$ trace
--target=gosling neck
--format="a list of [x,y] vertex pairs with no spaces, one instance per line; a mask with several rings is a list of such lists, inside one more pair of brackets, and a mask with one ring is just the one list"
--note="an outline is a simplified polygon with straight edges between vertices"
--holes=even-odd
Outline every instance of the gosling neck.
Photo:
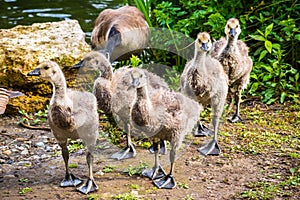
[[149,99],[148,90],[147,86],[142,86],[144,87],[140,87],[136,89],[137,93],[137,99],[140,100],[146,99],[147,100]]
[[194,62],[193,65],[197,67],[198,70],[206,72],[205,63],[205,59],[207,52],[205,51],[200,51],[195,48]]
[[66,98],[67,98],[67,86],[66,81],[64,76],[61,71],[60,73],[62,74],[56,79],[57,80],[51,82],[53,86],[53,93],[52,100],[57,102],[58,101],[62,100]]
[[113,70],[111,66],[109,66],[102,72],[101,73],[101,77],[111,81],[112,79],[113,74]]
[[232,48],[233,46],[234,48],[237,43],[238,37],[239,36],[231,37],[227,36],[227,40],[226,38],[227,42],[227,44],[225,48],[225,50],[228,50]]

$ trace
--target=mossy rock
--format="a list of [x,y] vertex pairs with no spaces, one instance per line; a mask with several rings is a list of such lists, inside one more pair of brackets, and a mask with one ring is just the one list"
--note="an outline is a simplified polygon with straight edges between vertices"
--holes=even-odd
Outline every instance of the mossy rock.
[[7,108],[6,113],[15,113],[18,109],[22,109],[28,112],[34,112],[43,108],[48,102],[52,93],[52,88],[51,84],[36,77],[31,77],[27,76],[27,73],[37,67],[37,65],[44,61],[51,60],[56,62],[60,65],[64,72],[69,86],[73,86],[77,71],[72,69],[72,66],[81,59],[88,52],[92,50],[85,40],[85,35],[80,26],[77,20],[65,20],[67,21],[43,23],[36,23],[29,26],[19,26],[9,29],[0,29],[0,42],[1,46],[0,53],[0,87],[5,87],[13,90],[17,90],[22,92],[26,95],[10,100]]

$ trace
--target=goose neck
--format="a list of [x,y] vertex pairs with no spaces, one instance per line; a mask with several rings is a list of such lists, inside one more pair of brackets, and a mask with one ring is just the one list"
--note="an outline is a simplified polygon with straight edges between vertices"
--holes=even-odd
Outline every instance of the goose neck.
[[148,92],[148,90],[146,86],[138,88],[137,89],[137,98],[138,100],[143,99],[149,99]]
[[66,98],[67,94],[67,85],[64,77],[62,76],[61,78],[54,82],[52,82],[53,88],[53,97],[51,98],[56,99],[62,99]]

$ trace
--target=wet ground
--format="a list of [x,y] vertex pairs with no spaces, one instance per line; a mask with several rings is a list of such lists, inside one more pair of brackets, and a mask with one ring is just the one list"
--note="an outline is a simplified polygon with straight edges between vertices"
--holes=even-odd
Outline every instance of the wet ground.
[[[111,154],[119,150],[106,139],[99,136],[97,144],[94,166],[94,174],[99,190],[88,195],[79,194],[73,187],[63,188],[58,186],[64,175],[64,165],[60,150],[50,131],[30,130],[16,124],[21,117],[1,116],[0,126],[0,199],[109,199],[135,199],[128,196],[138,199],[182,199],[191,200],[238,199],[242,199],[241,193],[249,190],[258,191],[260,187],[251,185],[251,183],[264,182],[270,186],[281,182],[290,176],[290,169],[300,166],[299,157],[300,148],[299,135],[299,124],[300,118],[299,109],[288,109],[284,106],[278,107],[269,107],[262,105],[256,106],[252,104],[250,109],[244,109],[243,115],[247,115],[247,124],[233,125],[224,120],[220,128],[220,143],[223,153],[219,156],[211,156],[203,157],[197,152],[197,148],[209,138],[196,138],[189,136],[181,150],[175,165],[175,178],[177,182],[177,186],[174,190],[157,189],[149,179],[138,175],[129,176],[124,171],[130,167],[139,166],[141,162],[146,163],[152,166],[154,158],[146,149],[137,146],[137,158],[120,161],[110,159]],[[271,144],[260,146],[263,141],[258,142],[255,147],[251,139],[247,140],[251,133],[264,134],[272,131],[283,135],[296,134],[296,142],[284,141],[278,146]],[[75,149],[71,154],[69,163],[78,165],[71,169],[74,174],[85,179],[87,175],[87,168],[84,149]],[[280,192],[275,192],[272,197],[264,196],[257,199],[300,199],[300,185],[280,187]],[[163,167],[168,172],[169,168],[168,155],[161,157]],[[284,126],[287,120],[294,120],[290,126]],[[277,140],[276,136],[267,139],[273,141]],[[106,168],[113,168],[110,173]],[[285,119],[287,111],[289,119]],[[287,148],[283,153],[282,148]],[[287,156],[294,152],[293,156]]]

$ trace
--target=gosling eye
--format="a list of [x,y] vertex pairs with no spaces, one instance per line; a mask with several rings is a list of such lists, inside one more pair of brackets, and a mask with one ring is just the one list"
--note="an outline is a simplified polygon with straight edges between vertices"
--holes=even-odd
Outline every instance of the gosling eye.
[[238,28],[238,25],[236,25],[236,28]]
[[44,69],[47,70],[49,69],[49,66],[45,66]]

